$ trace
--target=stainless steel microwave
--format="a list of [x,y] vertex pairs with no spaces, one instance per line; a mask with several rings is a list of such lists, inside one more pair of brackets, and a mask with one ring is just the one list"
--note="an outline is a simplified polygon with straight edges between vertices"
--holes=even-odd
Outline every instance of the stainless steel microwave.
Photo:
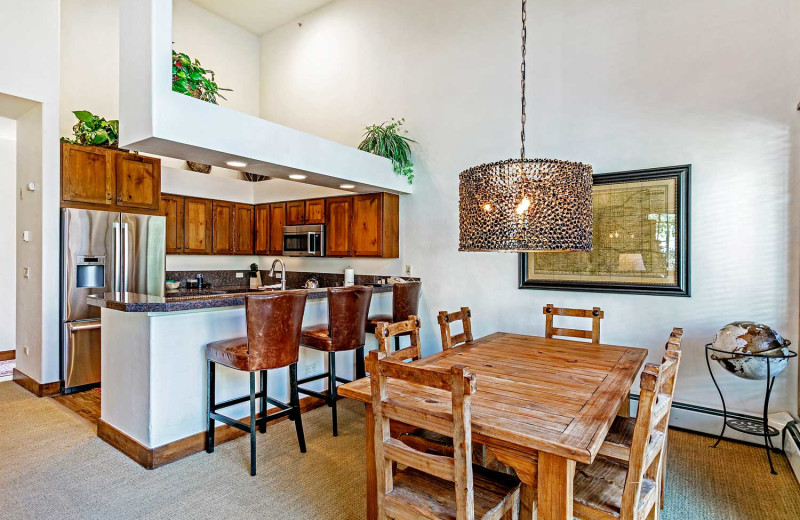
[[283,255],[288,256],[305,256],[318,257],[325,256],[325,225],[302,225],[298,226],[283,226]]

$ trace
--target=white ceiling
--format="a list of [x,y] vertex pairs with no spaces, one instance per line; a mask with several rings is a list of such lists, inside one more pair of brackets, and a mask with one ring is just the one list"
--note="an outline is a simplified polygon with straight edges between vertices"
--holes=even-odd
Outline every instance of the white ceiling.
[[330,3],[335,0],[190,0],[196,4],[241,27],[257,35],[262,35],[269,31],[295,19],[324,5]]

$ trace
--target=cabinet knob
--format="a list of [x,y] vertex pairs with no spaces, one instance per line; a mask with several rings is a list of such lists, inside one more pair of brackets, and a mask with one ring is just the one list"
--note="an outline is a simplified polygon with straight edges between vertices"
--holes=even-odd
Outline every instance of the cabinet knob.
[[112,195],[109,193],[107,193],[107,200],[112,200]]

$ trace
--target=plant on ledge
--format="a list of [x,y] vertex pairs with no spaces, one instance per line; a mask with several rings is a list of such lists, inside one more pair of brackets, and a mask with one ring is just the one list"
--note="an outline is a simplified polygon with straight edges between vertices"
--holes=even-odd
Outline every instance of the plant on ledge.
[[119,120],[113,120],[108,121],[104,118],[95,115],[88,111],[82,110],[73,112],[79,121],[73,127],[74,139],[62,138],[61,140],[70,144],[101,146],[116,148],[118,144]]
[[215,76],[213,71],[203,68],[197,59],[192,60],[186,53],[176,53],[173,49],[172,54],[172,90],[210,103],[217,104],[217,96],[223,99],[227,99],[219,91],[232,91],[232,89],[219,87],[215,81]]
[[370,125],[365,127],[364,138],[357,149],[387,158],[392,161],[395,173],[405,176],[411,185],[413,181],[413,164],[410,159],[411,154],[410,143],[417,143],[402,134],[408,133],[402,127],[405,118],[396,121],[393,117],[390,122],[385,122],[379,125]]

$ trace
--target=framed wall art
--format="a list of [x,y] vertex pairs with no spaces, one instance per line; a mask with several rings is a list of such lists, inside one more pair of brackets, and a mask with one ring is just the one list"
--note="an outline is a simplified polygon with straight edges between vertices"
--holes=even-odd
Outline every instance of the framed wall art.
[[591,252],[543,252],[521,253],[519,257],[519,287],[525,289],[564,290],[682,296],[690,296],[689,214],[690,178],[691,165],[660,168],[594,175],[593,180],[593,247]]

